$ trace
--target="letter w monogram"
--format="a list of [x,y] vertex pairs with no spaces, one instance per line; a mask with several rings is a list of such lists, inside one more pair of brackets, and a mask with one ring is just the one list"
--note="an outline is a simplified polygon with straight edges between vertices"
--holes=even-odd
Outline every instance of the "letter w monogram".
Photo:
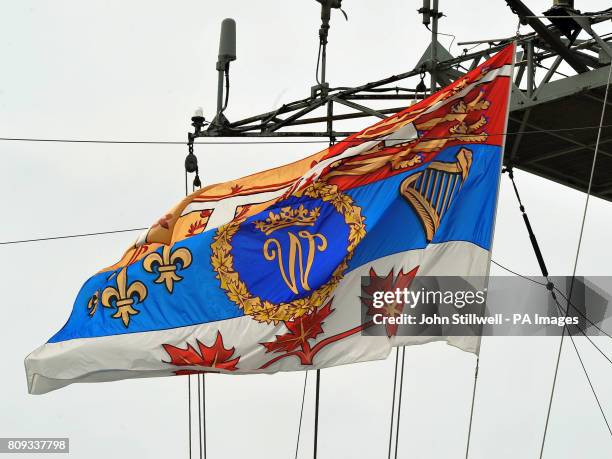
[[[264,258],[269,261],[277,260],[280,273],[284,281],[290,290],[295,294],[299,294],[296,275],[296,268],[299,269],[299,278],[301,286],[305,291],[310,291],[311,289],[308,283],[309,274],[312,267],[316,251],[322,252],[326,250],[328,244],[326,239],[322,234],[318,233],[312,234],[306,230],[298,231],[298,236],[291,232],[288,232],[289,239],[288,268],[288,276],[285,267],[285,261],[283,257],[283,251],[280,242],[274,238],[267,239],[264,244],[263,249]],[[301,242],[300,238],[308,241],[308,247],[305,261]]]

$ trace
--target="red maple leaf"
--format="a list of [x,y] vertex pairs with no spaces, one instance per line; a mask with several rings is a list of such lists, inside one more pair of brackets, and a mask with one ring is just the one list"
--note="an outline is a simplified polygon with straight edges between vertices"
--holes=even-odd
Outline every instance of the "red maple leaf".
[[[170,364],[178,366],[200,366],[210,368],[217,368],[229,371],[235,371],[241,356],[232,359],[235,348],[225,349],[222,336],[219,331],[215,341],[211,347],[206,346],[198,340],[196,340],[198,350],[187,343],[187,349],[182,349],[169,344],[163,344],[164,349],[171,358]],[[193,370],[180,370],[175,372],[176,375],[198,373],[201,371]]]
[[249,211],[252,206],[250,205],[246,205],[242,206],[238,206],[236,209],[235,216],[234,218],[236,219],[240,219]]
[[197,221],[191,224],[190,225],[187,231],[186,236],[186,237],[190,237],[196,235],[198,230],[203,230],[206,226],[207,222],[208,221],[204,222],[201,220],[197,220]]
[[[363,304],[368,307],[366,314],[370,316],[377,314],[381,314],[386,317],[396,317],[402,314],[404,307],[404,303],[396,302],[386,304],[381,308],[374,307],[373,302],[373,297],[375,292],[393,292],[397,289],[404,289],[409,287],[418,270],[419,265],[407,273],[403,273],[403,268],[395,278],[393,268],[386,277],[379,276],[372,267],[369,274],[370,278],[369,285],[361,287],[364,295],[361,299]],[[398,324],[385,324],[387,336],[394,336],[397,332]]]
[[199,219],[193,223],[191,223],[186,233],[185,237],[190,237],[201,233],[205,230],[210,217],[212,214],[212,209],[205,209],[200,212],[201,219]]
[[323,321],[332,313],[331,305],[331,301],[327,305],[320,309],[291,321],[284,322],[289,332],[282,335],[276,335],[276,341],[260,343],[267,348],[267,352],[281,352],[288,353],[300,348],[304,349],[309,347],[308,340],[316,338],[319,334],[323,333]]

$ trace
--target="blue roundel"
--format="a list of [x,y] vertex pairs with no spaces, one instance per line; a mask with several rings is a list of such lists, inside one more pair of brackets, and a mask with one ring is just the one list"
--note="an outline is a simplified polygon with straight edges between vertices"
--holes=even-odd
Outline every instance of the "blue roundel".
[[319,199],[291,197],[246,220],[232,239],[232,248],[231,253],[234,259],[234,268],[252,295],[275,304],[309,296],[318,288],[330,280],[333,272],[347,254],[349,229],[342,215],[330,204]]

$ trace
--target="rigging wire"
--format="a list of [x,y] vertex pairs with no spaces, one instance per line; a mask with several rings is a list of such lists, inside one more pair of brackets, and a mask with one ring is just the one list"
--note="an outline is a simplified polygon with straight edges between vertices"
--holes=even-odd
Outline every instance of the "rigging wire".
[[[575,342],[574,337],[571,333],[568,326],[566,324],[564,327],[567,331],[572,343],[577,357],[580,363],[590,388],[608,430],[612,437],[612,430],[609,423],[591,379]],[[546,284],[529,277],[520,274],[493,260],[490,260],[495,264],[505,270],[520,277],[542,286],[546,287]],[[555,297],[555,302],[560,313],[563,313],[563,309],[557,299]],[[579,326],[575,327],[594,345],[594,344]],[[560,292],[562,296],[564,295]]]
[[22,240],[2,241],[1,240],[0,245],[6,245],[26,243],[46,241],[55,240],[75,238],[95,236],[121,233],[138,231],[142,231],[148,229],[146,226],[142,228],[136,228],[96,232],[77,234],[68,235],[52,236],[37,238],[26,239]]
[[192,430],[191,425],[192,427],[191,405],[191,377],[192,376],[188,375],[188,432],[189,438],[188,442],[189,446],[189,459],[193,458],[192,457]]
[[[570,302],[568,297],[559,289],[555,286],[555,290],[568,302],[570,307],[576,312],[583,317],[584,320],[599,331],[599,332],[612,339],[612,336],[595,323],[584,313],[572,303]],[[517,276],[547,288],[547,283],[540,282],[535,279],[520,274],[499,263],[492,259],[492,262],[503,269]],[[575,326],[591,344],[606,360],[612,364],[612,359],[598,346],[592,340],[584,331],[581,327]],[[555,302],[558,303],[558,301],[555,297]]]
[[476,358],[474,374],[474,380],[472,398],[471,403],[469,423],[468,433],[467,440],[466,448],[465,459],[468,459],[471,439],[472,428],[474,412],[475,403],[477,386],[479,369],[479,360],[480,356],[477,354]]
[[589,324],[591,326],[597,329],[601,333],[607,337],[612,339],[612,335],[611,335],[592,321],[578,308],[571,302],[569,301],[569,297],[564,294],[561,290],[555,287],[555,290],[567,301],[574,311],[575,311],[585,319]]
[[320,383],[320,369],[316,369],[316,381],[315,404],[315,410],[314,439],[313,458],[317,459],[318,447],[318,433],[319,411],[319,405]]
[[[594,153],[587,191],[579,237],[574,264],[572,278],[570,285],[568,302],[565,313],[566,318],[569,313],[569,301],[572,297],[572,293],[582,241],[588,207],[594,175],[601,137],[602,127],[604,122],[608,99],[610,84],[612,76],[612,66],[611,64],[608,76],[605,94],[603,102],[601,115]],[[555,390],[566,327],[564,327],[562,331],[555,367],[553,382],[551,390],[543,435],[539,458],[542,459],[544,451],[545,442],[547,434],[553,398]]]
[[[528,231],[532,244],[535,253],[543,275],[547,280],[546,284],[515,272],[495,261],[490,260],[495,264],[512,273],[544,287],[550,291],[552,297],[562,314],[563,310],[555,294],[555,290],[559,292],[567,301],[567,308],[565,318],[568,314],[570,305],[584,317],[590,324],[594,325],[599,330],[603,332],[601,328],[597,326],[591,321],[578,309],[569,300],[549,279],[547,269],[534,234],[525,211],[521,198],[512,173],[511,167],[508,172],[513,185],[514,191]],[[564,325],[563,334],[567,331],[569,335],[590,387],[608,430],[610,430],[609,424],[602,407],[587,370],[583,362],[573,338],[567,325]],[[612,364],[612,361],[588,336],[580,327],[576,327],[599,352]],[[575,271],[572,280],[572,284],[575,278]]]
[[592,340],[585,332],[582,328],[578,327],[577,328],[580,332],[590,343],[611,365],[612,363],[612,359],[605,354],[603,350],[592,341]]
[[[456,38],[456,36],[452,34],[440,32],[440,31],[435,32],[439,35],[447,36],[448,37],[452,37],[452,39],[448,47],[449,52],[450,51],[454,42]],[[431,28],[430,27],[428,24],[425,24],[426,29],[432,32]]]
[[[607,428],[610,434],[612,438],[612,430],[609,423],[594,387],[585,365],[579,352],[573,336],[570,331],[569,327],[565,324],[564,328],[570,338],[577,356],[581,365],[586,378],[602,416]],[[563,309],[558,300],[555,299],[556,304],[558,309],[560,313],[563,313]],[[576,328],[584,334],[580,327],[576,326]]]
[[402,346],[402,353],[401,366],[400,381],[398,402],[397,415],[396,433],[395,444],[395,451],[394,458],[397,459],[398,455],[398,447],[399,437],[400,421],[401,409],[403,386],[404,371],[405,357],[405,346]]
[[201,393],[201,375],[197,373],[197,380],[198,388],[197,392],[198,398],[198,423],[199,443],[199,458],[202,459],[202,416]]
[[[575,342],[574,337],[571,333],[567,325],[565,325],[567,332],[570,337],[577,356],[579,360],[592,392],[603,417],[605,423],[612,436],[612,431],[602,406],[593,385],[585,365]],[[546,283],[540,282],[537,280],[514,271],[498,262],[494,260],[491,260],[494,264],[507,271],[517,276],[539,285],[546,287]],[[558,300],[555,300],[559,312],[563,313],[563,309]],[[580,327],[576,326],[577,329],[583,333],[585,337],[589,338],[581,329]],[[559,291],[562,296],[564,296],[562,292]],[[579,310],[574,307],[577,311]]]
[[[599,326],[594,322],[584,313],[571,302],[570,302],[568,297],[560,289],[555,286],[554,290],[567,301],[568,301],[571,308],[580,315],[583,319],[589,323],[589,325],[597,329],[601,333],[611,339],[612,339],[612,335],[611,335]],[[512,273],[512,274],[544,287],[547,287],[547,283],[541,282],[531,277],[526,276],[519,273],[507,267],[492,259],[491,258],[491,262],[508,272]],[[593,342],[592,345],[602,352]],[[591,340],[587,337],[591,342]]]
[[[189,459],[192,459],[192,414],[191,391],[191,374],[187,374],[188,396],[188,416],[189,424],[188,428],[189,434]],[[188,196],[188,173],[186,168],[185,171],[185,195]]]
[[[199,451],[200,459],[206,459],[207,453],[206,430],[206,404],[205,373],[203,372],[197,374],[198,394],[198,412],[199,416],[198,420],[199,434]],[[195,176],[192,186],[192,192],[195,192],[196,187],[201,187],[201,182],[199,176],[199,170],[197,162],[197,157],[194,156],[193,149],[193,143],[190,138],[188,145],[188,156],[185,162],[185,192],[187,197],[189,193],[188,182],[188,172],[194,172]],[[188,165],[190,156],[193,156],[193,163],[189,164]],[[227,92],[226,94],[226,105],[227,103]],[[227,90],[229,93],[229,85]],[[187,377],[191,378],[191,374]]]
[[[584,331],[581,327],[577,327],[577,328],[580,332],[590,343],[610,364],[612,364],[612,360],[600,347],[596,345],[593,341]],[[585,317],[585,318],[590,324],[595,326],[598,330],[603,331],[603,330],[596,325]],[[561,295],[565,298],[564,299],[568,300],[569,299],[565,295]],[[579,310],[572,305],[572,306],[576,311],[580,311]],[[611,336],[604,331],[604,335],[605,334],[609,337]]]
[[391,419],[389,433],[388,455],[388,459],[391,459],[392,443],[395,407],[396,393],[397,377],[398,369],[399,351],[399,347],[396,347],[396,351],[394,371],[394,376],[392,398],[391,415]]
[[[191,390],[191,383],[192,375],[188,373],[187,377],[188,391],[188,399],[189,403],[188,407],[189,429],[189,458],[192,459],[192,437],[191,435],[192,425],[191,421],[192,417]],[[199,374],[196,381],[198,384],[198,415],[199,425],[198,429],[199,437],[199,455],[200,459],[202,459],[202,444],[201,417],[200,408],[201,410],[200,401],[200,393]],[[186,166],[185,168],[185,196],[189,195],[188,182],[188,171]],[[189,144],[189,153],[192,154],[192,146],[193,145]]]
[[[586,378],[590,387],[597,404],[601,413],[605,423],[612,438],[612,429],[601,404],[591,380],[585,365],[579,352],[573,336],[568,328],[567,332],[570,338],[577,356],[579,360]],[[562,312],[562,308],[560,308],[560,312]]]
[[[317,459],[318,452],[319,412],[320,388],[321,370],[317,368],[316,373],[315,403],[314,435],[313,454],[313,458]],[[328,147],[330,148],[335,144],[336,140],[333,134],[333,102],[329,101],[327,104],[327,122],[329,138],[328,141]],[[323,42],[323,62],[325,62],[325,45]],[[325,83],[324,75],[322,74],[323,83]]]
[[202,372],[202,410],[203,416],[202,414],[203,436],[203,458],[206,459],[207,457],[207,447],[206,424],[206,378],[205,380],[206,374]]
[[554,285],[549,279],[549,274],[536,237],[532,228],[530,221],[523,204],[514,178],[514,174],[512,166],[509,166],[501,171],[502,173],[507,172],[512,184],[515,195],[517,199],[524,223],[528,233],[529,238],[541,271],[542,275],[547,281],[546,287],[551,291],[551,295],[555,298],[554,289],[553,291]]
[[492,259],[490,261],[499,267],[517,276],[530,281],[539,285],[546,287],[547,284],[539,281],[530,277],[521,274],[511,269]]
[[300,441],[301,431],[303,416],[305,397],[307,384],[308,374],[308,370],[305,371],[303,390],[300,412],[298,427],[295,454],[294,459],[298,459],[299,445]]
[[[143,145],[188,145],[188,141],[138,140],[111,140],[89,139],[45,138],[7,137],[0,137],[0,141],[15,142],[50,143],[106,144]],[[328,140],[271,140],[257,141],[250,140],[244,141],[217,140],[211,141],[194,142],[193,145],[226,145],[293,144],[317,144],[328,143]],[[598,130],[601,128],[611,128],[612,124],[604,124],[606,125],[588,126],[540,130],[528,130],[512,131],[500,133],[486,133],[490,137],[504,137],[517,135],[551,133],[556,133],[571,132],[589,130]],[[423,136],[418,140],[428,140],[459,139],[472,136],[474,134],[456,134],[451,136]],[[362,142],[362,140],[340,139],[335,143],[351,143]],[[413,138],[409,138],[401,139],[399,138],[394,140],[407,141],[416,140]]]

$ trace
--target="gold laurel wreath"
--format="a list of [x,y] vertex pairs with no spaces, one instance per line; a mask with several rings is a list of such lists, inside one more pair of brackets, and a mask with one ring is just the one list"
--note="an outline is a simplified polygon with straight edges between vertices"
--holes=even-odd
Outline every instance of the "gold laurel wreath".
[[222,288],[226,293],[227,297],[241,308],[245,314],[252,316],[256,321],[276,324],[281,321],[289,321],[316,310],[323,305],[331,295],[342,278],[356,247],[364,237],[366,233],[364,222],[365,218],[361,216],[361,208],[355,205],[351,197],[338,190],[337,186],[328,184],[324,182],[316,182],[294,195],[299,196],[306,196],[329,203],[343,216],[346,223],[349,227],[347,254],[341,263],[337,266],[328,282],[317,289],[309,296],[288,302],[275,304],[252,295],[234,268],[234,258],[231,252],[231,241],[246,218],[236,220],[219,227],[211,245],[211,263]]

